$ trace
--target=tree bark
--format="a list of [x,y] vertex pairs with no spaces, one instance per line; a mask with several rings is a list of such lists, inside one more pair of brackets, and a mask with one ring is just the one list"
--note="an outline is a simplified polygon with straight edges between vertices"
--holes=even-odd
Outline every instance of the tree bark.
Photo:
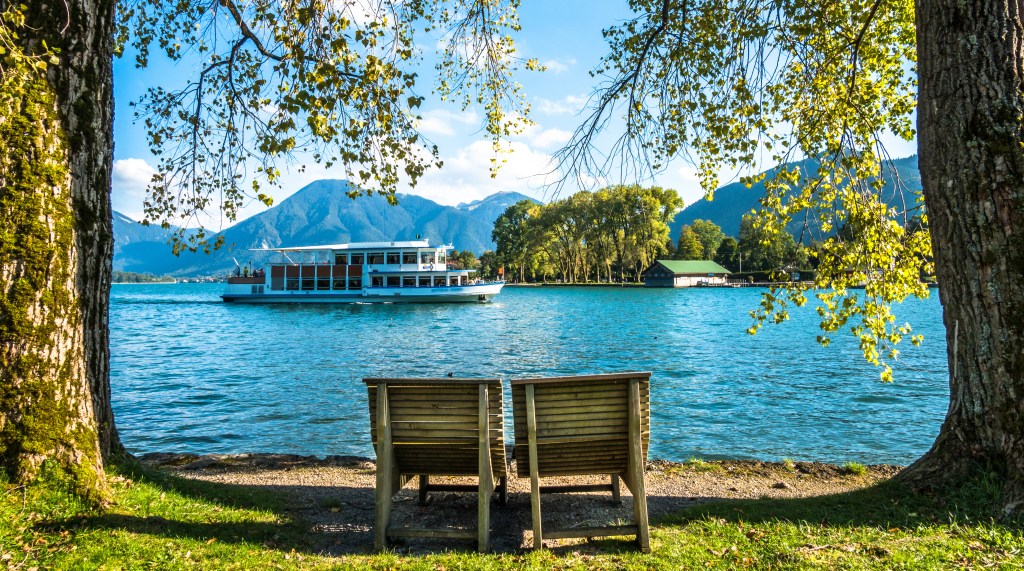
[[918,126],[921,172],[948,343],[950,402],[946,418],[932,449],[903,473],[902,479],[933,484],[956,483],[979,465],[996,470],[1005,478],[1001,506],[1006,515],[1019,515],[1024,509],[1024,120],[1024,27],[1022,21],[1023,2],[1010,0],[920,0],[917,5],[919,85]]
[[0,117],[3,151],[0,161],[0,214],[10,229],[0,236],[0,436],[0,462],[13,479],[24,482],[36,478],[45,462],[57,469],[82,496],[100,504],[110,497],[104,471],[105,460],[122,451],[110,405],[108,312],[113,238],[110,199],[113,138],[112,50],[116,2],[106,0],[36,0],[25,9],[26,26],[18,31],[20,47],[26,54],[40,53],[44,45],[58,49],[59,64],[49,66]]

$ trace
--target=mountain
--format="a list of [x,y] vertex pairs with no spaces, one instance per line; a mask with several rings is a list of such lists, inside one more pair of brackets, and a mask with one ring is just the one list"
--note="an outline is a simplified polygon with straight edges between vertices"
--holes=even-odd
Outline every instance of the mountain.
[[[455,207],[457,210],[468,213],[477,218],[483,220],[488,221],[492,224],[509,207],[518,202],[526,199],[539,204],[540,202],[521,193],[510,191],[496,193],[483,199],[467,203],[461,203]],[[490,248],[493,249],[493,243]]]
[[179,229],[173,226],[167,230],[159,226],[144,225],[132,219],[125,215],[115,211],[113,217],[114,246],[113,251],[113,270],[118,271],[125,271],[147,273],[151,273],[152,260],[170,255],[169,239]]
[[[715,191],[713,202],[704,198],[692,204],[677,215],[670,227],[672,239],[677,239],[682,226],[698,219],[709,220],[720,226],[727,235],[738,236],[742,215],[761,208],[758,199],[764,196],[765,188],[763,181],[748,187],[741,183],[733,183],[722,187]],[[917,155],[905,158],[895,159],[893,163],[897,176],[908,189],[919,193],[922,187],[919,174]],[[891,176],[882,191],[886,200],[891,206],[902,207],[902,196],[895,191]],[[818,162],[810,159],[796,163],[801,169],[816,173],[818,168]],[[794,221],[788,229],[798,237],[801,229],[801,221]],[[772,171],[764,171],[769,177]],[[913,200],[907,196],[908,201]]]
[[[398,195],[398,204],[392,207],[381,195],[363,196],[353,200],[344,194],[351,188],[345,180],[321,180],[313,182],[272,208],[232,226],[211,238],[223,237],[225,246],[209,255],[185,253],[178,257],[172,256],[165,242],[146,241],[134,242],[138,229],[117,221],[115,216],[115,244],[121,244],[121,257],[130,258],[130,263],[115,256],[115,267],[126,270],[179,276],[212,275],[229,272],[235,263],[261,262],[250,249],[270,247],[311,245],[371,241],[412,240],[419,236],[435,244],[444,243],[479,254],[495,247],[490,237],[494,221],[509,205],[529,197],[515,192],[501,192],[478,201],[451,207],[414,195]],[[118,226],[128,232],[123,236],[118,234]]]

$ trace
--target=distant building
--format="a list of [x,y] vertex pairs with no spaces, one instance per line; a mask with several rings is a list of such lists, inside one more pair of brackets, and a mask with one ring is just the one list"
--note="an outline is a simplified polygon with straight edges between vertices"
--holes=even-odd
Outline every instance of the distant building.
[[707,285],[725,285],[729,271],[713,261],[695,260],[657,260],[643,275],[645,287],[697,287]]

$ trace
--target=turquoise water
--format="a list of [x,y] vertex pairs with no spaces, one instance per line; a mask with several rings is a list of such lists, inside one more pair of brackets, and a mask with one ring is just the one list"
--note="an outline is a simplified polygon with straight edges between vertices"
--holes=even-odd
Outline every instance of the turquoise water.
[[372,457],[363,376],[495,376],[504,378],[645,370],[652,371],[652,457],[674,460],[740,458],[907,464],[928,449],[938,431],[948,400],[946,352],[939,299],[906,302],[896,315],[926,337],[922,347],[905,344],[893,384],[880,383],[878,371],[863,361],[854,339],[839,335],[828,349],[816,345],[817,323],[811,310],[797,310],[790,322],[747,336],[748,311],[757,305],[761,291],[753,288],[668,290],[597,288],[507,288],[490,304],[372,305],[242,305],[221,303],[222,284],[114,285],[111,306],[111,379],[116,420],[124,444],[134,452],[343,454]]

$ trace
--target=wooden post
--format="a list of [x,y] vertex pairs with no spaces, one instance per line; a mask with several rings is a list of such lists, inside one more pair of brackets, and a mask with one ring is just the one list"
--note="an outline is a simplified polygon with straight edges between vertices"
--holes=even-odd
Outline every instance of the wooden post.
[[376,494],[375,535],[375,550],[382,551],[387,545],[387,531],[390,520],[393,494],[394,466],[393,449],[387,383],[377,383],[377,389],[376,422],[377,441]]
[[419,487],[418,491],[419,495],[419,505],[426,505],[428,496],[429,475],[419,475]]
[[618,474],[613,474],[610,476],[611,482],[612,502],[617,505],[621,505],[620,486],[620,479]]
[[525,387],[525,395],[527,412],[528,448],[528,453],[530,465],[531,491],[531,503],[533,527],[533,549],[543,549],[542,534],[541,503],[539,477],[537,441],[535,402],[535,386],[528,383]]
[[643,455],[640,392],[638,379],[634,378],[629,381],[628,405],[630,410],[628,429],[629,434],[628,463],[628,471],[633,484],[631,489],[633,493],[634,513],[637,526],[637,542],[642,552],[650,552],[650,544],[645,483],[645,463]]
[[489,391],[487,383],[480,383],[479,388],[479,429],[478,494],[478,551],[482,553],[487,551],[489,546],[489,516],[490,500],[494,489],[489,436]]

